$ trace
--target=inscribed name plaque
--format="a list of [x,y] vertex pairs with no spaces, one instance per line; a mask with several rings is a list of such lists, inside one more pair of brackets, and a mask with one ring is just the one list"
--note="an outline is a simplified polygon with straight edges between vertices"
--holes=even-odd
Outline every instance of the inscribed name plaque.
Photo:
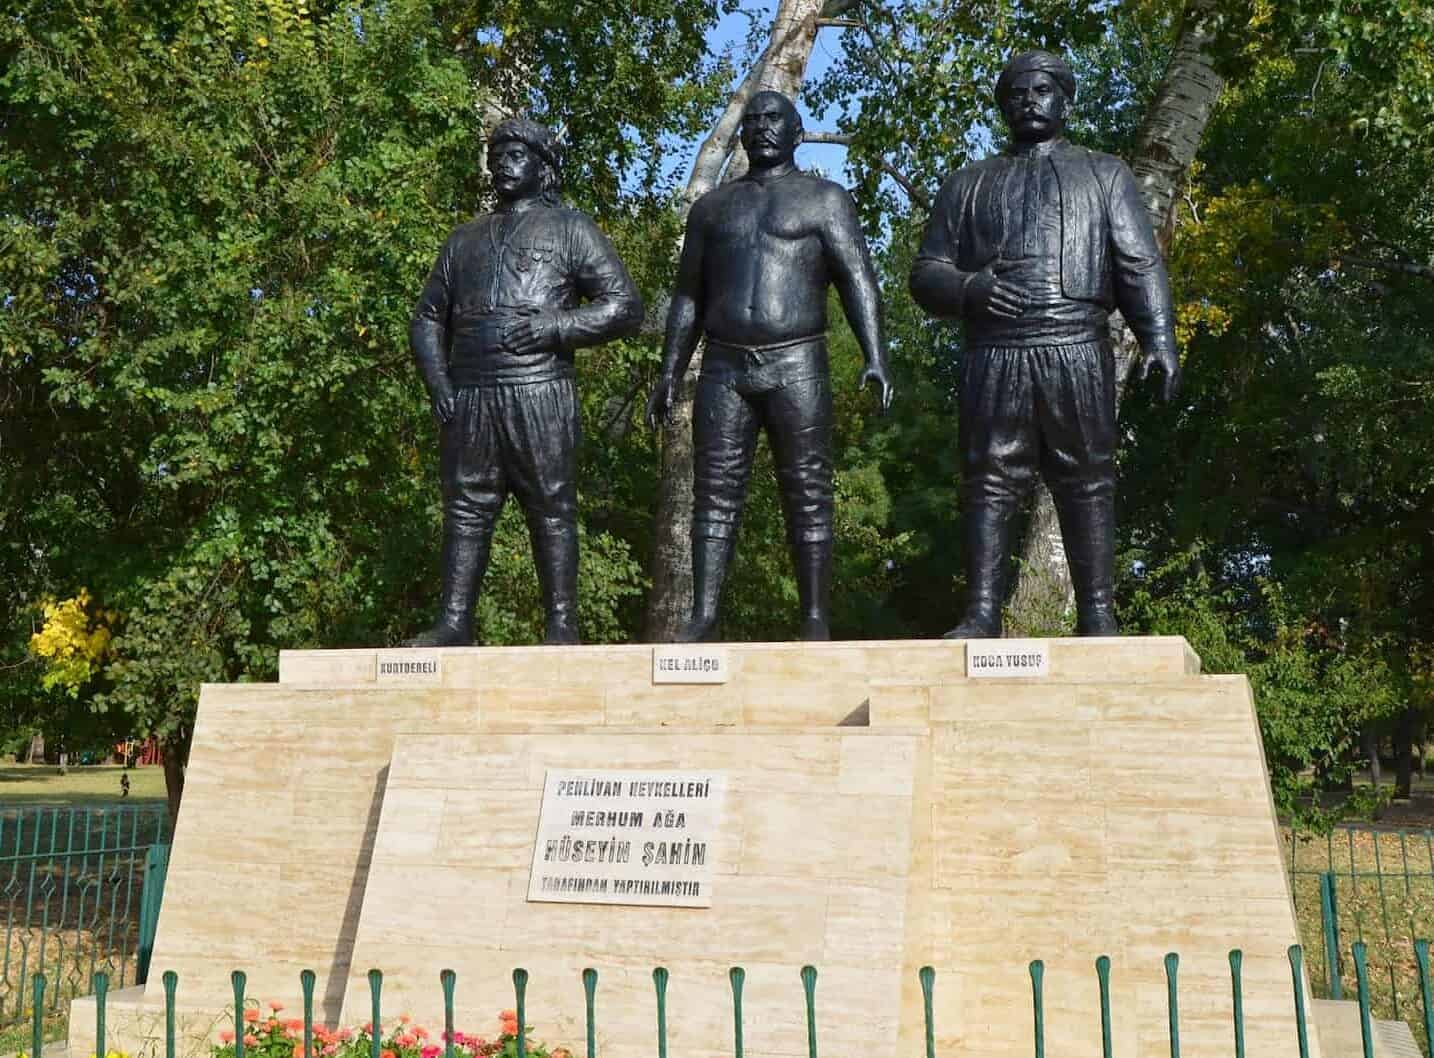
[[410,650],[381,651],[376,654],[376,665],[375,678],[378,683],[440,684],[442,679],[442,654],[435,651]]
[[527,897],[529,901],[691,907],[710,907],[718,854],[716,844],[726,790],[726,772],[582,770],[548,769],[546,774]]
[[703,645],[681,646],[662,645],[653,647],[652,664],[652,683],[657,684],[723,684],[728,682],[730,670],[727,651],[724,647]]
[[1049,643],[1045,640],[975,640],[966,642],[966,673],[970,678],[1048,677],[1050,669]]

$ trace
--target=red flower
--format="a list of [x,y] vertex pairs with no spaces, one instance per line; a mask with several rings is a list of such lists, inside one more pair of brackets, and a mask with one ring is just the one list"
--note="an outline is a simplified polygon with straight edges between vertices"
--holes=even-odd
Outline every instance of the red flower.
[[435,1045],[430,1045],[422,1048],[421,1053],[421,1058],[436,1058],[442,1049]]

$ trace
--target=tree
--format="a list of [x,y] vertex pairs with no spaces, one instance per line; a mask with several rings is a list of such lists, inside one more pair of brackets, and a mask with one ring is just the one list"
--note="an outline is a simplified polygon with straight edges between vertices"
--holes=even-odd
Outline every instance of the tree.
[[[0,581],[4,586],[7,697],[28,694],[38,663],[24,655],[35,601],[88,589],[120,619],[95,706],[162,740],[175,805],[200,682],[273,678],[279,648],[393,642],[420,624],[434,588],[438,515],[433,429],[407,353],[406,322],[422,278],[446,233],[484,201],[483,130],[496,110],[522,110],[568,131],[567,190],[608,227],[641,277],[661,274],[649,238],[668,208],[663,159],[671,138],[694,130],[716,104],[719,66],[705,58],[705,36],[719,9],[705,0],[590,4],[584,20],[568,19],[566,4],[289,4],[278,0],[232,0],[185,9],[162,4],[21,4],[0,26],[0,92],[3,96],[0,214],[6,245],[0,281],[0,487],[4,494]],[[610,505],[586,521],[585,622],[601,637],[620,637],[642,585],[631,543],[601,525],[614,518]],[[532,617],[528,593],[489,599],[494,637],[520,636]],[[511,533],[499,535],[493,576],[521,584],[529,563]],[[589,415],[617,386],[604,377],[583,396]],[[651,355],[638,347],[598,353],[619,362]],[[600,486],[587,459],[583,488]]]

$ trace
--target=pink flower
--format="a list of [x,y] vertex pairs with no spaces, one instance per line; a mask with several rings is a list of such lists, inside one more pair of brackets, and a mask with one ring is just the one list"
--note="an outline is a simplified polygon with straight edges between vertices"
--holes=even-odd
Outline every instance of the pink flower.
[[425,1040],[429,1038],[429,1031],[421,1026],[414,1026],[412,1031],[417,1038]]
[[303,1031],[304,1023],[302,1019],[290,1019],[284,1022],[284,1027],[288,1032],[295,1033],[300,1033]]
[[251,1034],[246,1033],[243,1038],[244,1046],[253,1046],[257,1045],[258,1041],[257,1037]]
[[277,1001],[270,1001],[268,1005],[272,1012],[276,1013],[284,1009],[284,1005]]
[[404,1013],[399,1015],[399,1019],[400,1023],[405,1025],[411,1022],[411,1015]]
[[243,1013],[243,1020],[247,1023],[253,1023],[258,1021],[260,1014],[258,1010],[253,1008],[246,1008]]
[[441,1052],[441,1048],[435,1045],[428,1045],[421,1048],[421,1058],[437,1058],[437,1055]]
[[292,1058],[304,1058],[304,1047],[302,1043],[295,1043],[293,1047]]
[[417,1041],[416,1035],[409,1033],[403,1033],[395,1036],[395,1041],[398,1046],[402,1048],[410,1048],[416,1045]]
[[235,1034],[234,1030],[228,1029],[220,1031],[219,1038],[222,1044],[229,1044],[233,1042],[235,1038]]
[[335,1038],[340,1041],[347,1041],[353,1037],[353,1033],[351,1029],[345,1028],[340,1028],[335,1034]]

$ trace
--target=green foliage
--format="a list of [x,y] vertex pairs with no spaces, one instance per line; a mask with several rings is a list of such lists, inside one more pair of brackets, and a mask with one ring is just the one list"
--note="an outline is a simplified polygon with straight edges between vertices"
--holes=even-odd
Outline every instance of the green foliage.
[[[702,0],[591,4],[580,21],[563,5],[305,4],[231,0],[194,5],[23,3],[0,24],[0,87],[6,106],[0,162],[0,482],[4,691],[17,723],[38,697],[39,665],[24,660],[35,599],[90,587],[98,603],[127,615],[103,680],[83,696],[84,706],[128,717],[131,730],[184,740],[201,680],[273,679],[280,648],[394,642],[430,618],[436,586],[438,520],[435,431],[407,351],[407,320],[421,280],[448,231],[485,202],[482,119],[491,109],[520,106],[568,131],[568,188],[614,235],[651,295],[671,265],[658,233],[673,229],[662,167],[667,142],[705,122],[725,72],[705,57],[703,39],[719,8]],[[651,441],[609,445],[584,458],[585,513],[584,617],[592,639],[621,637],[641,583],[631,541],[618,535],[650,494]],[[538,612],[508,523],[486,615],[496,641],[529,640]],[[655,352],[619,343],[581,363],[585,413],[606,423],[605,407]]]
[[1184,636],[1201,658],[1205,673],[1243,673],[1251,679],[1276,808],[1298,826],[1321,829],[1368,806],[1349,801],[1332,810],[1321,807],[1318,790],[1345,784],[1352,773],[1361,729],[1393,715],[1407,701],[1407,685],[1386,661],[1383,642],[1351,644],[1295,611],[1277,583],[1256,577],[1251,594],[1217,582],[1208,571],[1204,549],[1196,546],[1143,573],[1126,593],[1120,616],[1128,633]]

